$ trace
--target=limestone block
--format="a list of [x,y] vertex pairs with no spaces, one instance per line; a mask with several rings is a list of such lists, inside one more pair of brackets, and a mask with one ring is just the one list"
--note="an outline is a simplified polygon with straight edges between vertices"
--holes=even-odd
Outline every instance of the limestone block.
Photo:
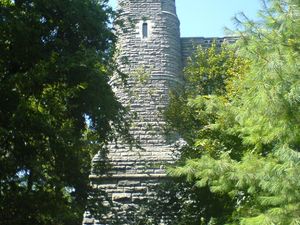
[[118,182],[118,186],[127,186],[125,187],[132,186],[136,186],[140,185],[141,182],[137,180],[122,180]]
[[113,193],[112,196],[112,200],[115,201],[123,201],[130,200],[131,198],[131,194],[129,193]]

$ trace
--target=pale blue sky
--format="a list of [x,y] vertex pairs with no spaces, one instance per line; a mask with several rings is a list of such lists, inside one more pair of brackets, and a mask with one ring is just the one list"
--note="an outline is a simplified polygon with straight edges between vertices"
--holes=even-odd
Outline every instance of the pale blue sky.
[[[203,37],[219,37],[224,36],[224,27],[234,28],[234,23],[233,25],[232,19],[234,15],[240,12],[244,12],[249,18],[254,19],[256,18],[257,12],[260,8],[260,0],[176,0],[177,12],[179,18],[181,22],[181,36],[186,37],[194,37],[198,36]],[[115,6],[117,0],[110,0],[110,3]]]

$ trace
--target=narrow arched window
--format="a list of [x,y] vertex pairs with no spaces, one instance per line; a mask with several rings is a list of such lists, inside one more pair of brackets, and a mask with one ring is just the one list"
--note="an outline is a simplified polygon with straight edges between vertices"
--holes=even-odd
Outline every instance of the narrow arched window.
[[147,23],[143,23],[142,26],[142,34],[143,38],[148,38],[148,24]]

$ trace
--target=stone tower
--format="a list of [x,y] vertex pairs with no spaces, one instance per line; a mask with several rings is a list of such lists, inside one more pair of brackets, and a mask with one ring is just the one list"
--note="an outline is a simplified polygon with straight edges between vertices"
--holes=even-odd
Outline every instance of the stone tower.
[[[111,143],[108,147],[109,151],[108,160],[112,168],[104,175],[94,170],[90,176],[92,186],[96,193],[91,198],[101,204],[105,204],[98,209],[108,209],[97,215],[93,214],[93,210],[86,211],[83,224],[88,225],[112,224],[121,225],[130,225],[135,224],[135,217],[139,211],[143,202],[155,195],[152,187],[164,181],[167,177],[164,165],[175,161],[174,154],[176,138],[165,137],[163,129],[165,123],[162,114],[168,103],[168,95],[171,88],[180,86],[181,82],[182,67],[186,65],[187,59],[194,51],[196,46],[209,47],[214,40],[218,45],[225,41],[232,43],[237,39],[233,37],[211,38],[198,37],[188,38],[180,38],[179,23],[176,13],[175,0],[118,0],[118,4],[121,11],[120,18],[125,25],[118,29],[118,50],[117,59],[120,71],[128,76],[126,85],[119,81],[117,77],[113,78],[111,82],[113,89],[123,105],[129,107],[133,119],[130,132],[136,140],[140,147],[131,148],[126,142]],[[100,155],[95,155],[93,162],[95,168],[105,162]]]
[[[119,0],[118,4],[121,11],[120,18],[125,25],[119,30],[118,39],[118,54],[119,70],[123,73],[128,75],[127,85],[125,86],[116,79],[112,79],[112,85],[117,96],[124,105],[129,107],[134,118],[130,132],[137,141],[140,147],[131,148],[127,143],[109,144],[109,161],[112,167],[108,173],[104,175],[92,173],[90,177],[92,185],[95,189],[102,191],[104,197],[98,200],[107,205],[108,211],[96,217],[90,212],[86,213],[83,224],[88,225],[93,224],[134,224],[134,213],[138,211],[141,203],[154,194],[151,190],[151,186],[161,183],[167,176],[163,166],[174,161],[173,153],[175,140],[165,136],[163,131],[164,123],[162,112],[168,104],[168,95],[171,87],[176,87],[181,80],[182,60],[179,21],[176,14],[175,0]],[[101,156],[95,156],[93,164],[102,163]]]

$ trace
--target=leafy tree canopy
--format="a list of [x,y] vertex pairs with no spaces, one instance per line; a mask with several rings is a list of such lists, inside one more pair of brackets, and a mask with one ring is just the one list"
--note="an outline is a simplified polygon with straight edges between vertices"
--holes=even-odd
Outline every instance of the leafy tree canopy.
[[[112,69],[111,56],[115,39],[110,27],[110,23],[113,13],[105,0],[0,0],[0,161],[0,224],[48,224],[80,224],[85,204],[91,157],[112,134],[115,128],[122,134],[123,109],[116,99],[108,83]],[[86,123],[88,117],[91,129],[90,132]]]

